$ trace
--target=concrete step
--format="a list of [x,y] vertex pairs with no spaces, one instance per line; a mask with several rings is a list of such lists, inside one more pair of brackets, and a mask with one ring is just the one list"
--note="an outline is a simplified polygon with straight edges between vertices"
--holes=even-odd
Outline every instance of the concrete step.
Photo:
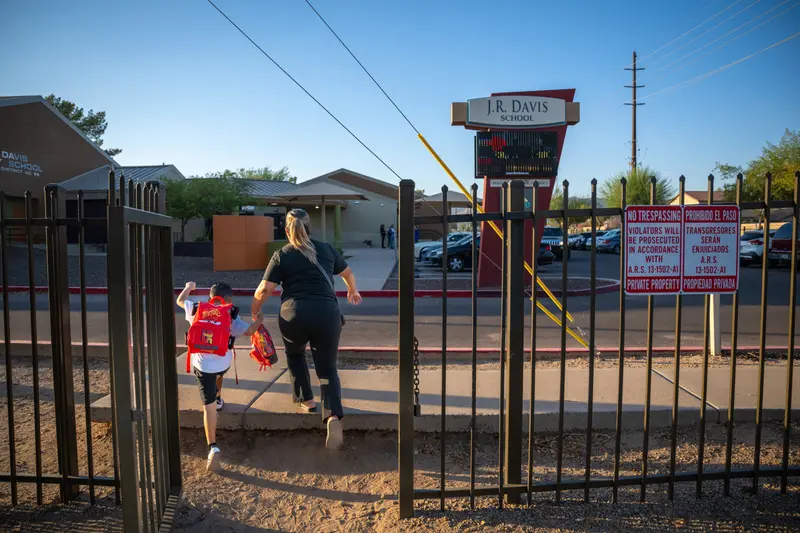
[[[283,360],[274,368],[262,373],[254,362],[240,352],[237,364],[240,378],[239,386],[235,385],[232,368],[226,376],[222,392],[226,406],[220,413],[218,425],[223,429],[256,429],[287,430],[323,428],[321,415],[301,413],[292,401],[290,375]],[[397,371],[357,370],[340,370],[346,428],[360,430],[397,430]],[[536,372],[534,423],[536,432],[557,432],[559,418],[560,370],[542,369]],[[471,371],[458,369],[447,372],[447,431],[468,431],[470,426],[471,400]],[[588,416],[588,368],[568,368],[565,373],[564,426],[566,430],[585,430]],[[603,368],[595,370],[595,382],[592,426],[597,429],[613,429],[616,424],[618,368]],[[498,432],[500,377],[499,370],[480,370],[477,376],[476,426],[480,432]],[[415,419],[415,430],[425,432],[440,431],[441,395],[441,373],[436,370],[423,370],[420,374],[420,400],[422,416]],[[625,368],[622,422],[625,429],[643,428],[646,387],[646,368]],[[203,424],[202,409],[194,375],[185,373],[185,354],[177,360],[181,427],[201,428]],[[670,426],[674,386],[671,373],[662,371],[652,373],[650,428]],[[680,374],[682,389],[679,395],[679,424],[688,425],[699,421],[701,368],[686,368]],[[770,366],[765,369],[764,420],[783,420],[785,400],[786,367]],[[706,419],[711,423],[726,421],[729,379],[728,368],[710,368]],[[737,373],[736,420],[752,421],[756,406],[757,366],[741,366]],[[110,396],[95,401],[92,407],[94,420],[110,420]],[[528,427],[527,417],[530,409],[530,372],[526,371],[524,378],[523,429]],[[793,419],[800,420],[800,378],[793,381]],[[318,381],[312,372],[315,395],[320,402]]]

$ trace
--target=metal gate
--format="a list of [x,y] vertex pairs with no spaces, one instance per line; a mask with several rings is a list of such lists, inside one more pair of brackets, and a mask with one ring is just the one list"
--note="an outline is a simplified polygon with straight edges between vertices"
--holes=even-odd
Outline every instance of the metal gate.
[[[760,466],[762,433],[767,312],[768,253],[763,254],[758,390],[755,418],[755,451],[752,468],[732,468],[732,456],[739,305],[738,293],[733,296],[732,338],[730,356],[730,389],[724,469],[705,469],[704,451],[709,357],[709,296],[705,296],[702,365],[702,396],[700,400],[697,471],[676,472],[676,442],[681,384],[679,374],[682,296],[676,296],[675,317],[674,385],[671,412],[669,473],[648,473],[648,448],[650,427],[653,350],[653,296],[647,298],[646,397],[644,406],[641,475],[620,476],[620,466],[625,358],[625,293],[620,286],[618,376],[613,476],[599,476],[592,471],[592,422],[596,358],[596,246],[591,246],[590,307],[588,331],[583,341],[588,368],[585,474],[564,480],[563,468],[565,423],[565,373],[568,335],[583,339],[583,332],[569,324],[567,285],[570,270],[566,259],[561,263],[561,299],[551,298],[560,311],[560,316],[539,305],[536,289],[526,295],[525,262],[530,264],[531,279],[536,279],[538,250],[535,237],[531,257],[525,257],[525,222],[558,219],[566,240],[569,218],[580,217],[591,220],[592,242],[596,242],[598,217],[623,216],[626,203],[626,180],[621,180],[622,206],[597,208],[597,181],[592,180],[590,209],[570,209],[568,181],[563,183],[563,209],[536,211],[536,187],[530,211],[525,211],[524,186],[520,180],[504,185],[502,212],[479,213],[477,207],[477,185],[472,185],[472,213],[452,216],[447,208],[447,187],[443,188],[442,208],[438,216],[415,217],[415,183],[410,180],[401,181],[399,195],[399,353],[399,412],[398,427],[399,461],[399,516],[413,517],[415,499],[438,499],[442,511],[448,498],[469,498],[473,510],[476,496],[497,496],[499,508],[506,503],[520,503],[524,493],[530,506],[534,493],[553,492],[558,503],[564,490],[580,490],[588,503],[592,489],[610,488],[616,503],[619,487],[639,486],[641,501],[645,501],[648,484],[667,484],[669,498],[673,499],[675,482],[695,482],[699,498],[704,480],[724,480],[724,493],[729,494],[731,479],[752,479],[752,488],[757,491],[760,478],[779,477],[782,493],[786,491],[788,477],[800,475],[800,465],[789,463],[795,323],[798,222],[800,218],[800,172],[795,173],[794,200],[778,201],[771,199],[771,175],[765,176],[763,201],[742,202],[742,174],[736,181],[736,204],[743,209],[761,209],[768,229],[771,208],[791,208],[793,222],[788,342],[781,467]],[[419,358],[414,316],[415,261],[414,254],[414,226],[425,224],[441,224],[444,236],[453,223],[472,223],[472,351],[469,488],[448,488],[446,480],[447,434],[447,291],[442,291],[441,425],[439,431],[440,464],[437,489],[419,489],[414,485],[415,417],[420,415]],[[478,270],[477,224],[494,221],[502,225],[502,278],[500,332],[500,370],[497,471],[498,484],[476,486],[476,401]],[[535,424],[533,413],[528,417],[527,438],[528,465],[523,469],[523,393],[525,313],[526,298],[531,301],[530,376],[531,411],[536,392],[537,306],[560,327],[560,372],[555,482],[533,482]],[[443,289],[447,287],[447,239],[442,240]],[[708,204],[713,203],[714,178],[708,177]],[[655,203],[656,178],[650,182],[651,203]],[[684,203],[684,178],[680,177],[680,205]],[[624,279],[625,263],[620,258],[620,279]],[[767,231],[763,250],[769,250]],[[620,241],[625,242],[624,221]]]
[[[164,215],[165,193],[161,183],[134,184],[110,172],[107,217],[85,217],[83,194],[78,192],[76,217],[67,215],[67,191],[54,184],[44,189],[45,217],[35,217],[31,192],[25,193],[25,218],[8,218],[5,196],[0,191],[0,236],[2,247],[3,346],[5,362],[8,433],[8,472],[0,472],[0,482],[10,484],[11,506],[19,505],[18,485],[35,485],[35,504],[43,505],[43,485],[59,485],[59,501],[65,504],[78,498],[81,487],[88,487],[90,504],[95,505],[98,487],[112,487],[116,504],[121,506],[125,532],[170,530],[181,494],[181,480],[173,290],[171,219]],[[110,353],[105,367],[109,373],[113,475],[102,476],[95,474],[97,437],[93,437],[87,309],[86,229],[106,224],[108,232],[107,274]],[[29,356],[32,369],[32,393],[35,451],[35,472],[20,472],[15,432],[23,422],[15,422],[14,356]],[[43,418],[40,377],[49,379],[42,356],[51,355],[57,465],[50,474],[42,459]],[[15,293],[27,293],[30,340],[13,339],[11,297]],[[75,393],[73,385],[73,351],[81,355],[83,390],[83,411],[85,435],[81,435],[76,424]],[[68,229],[78,231],[79,291],[69,287]],[[47,293],[50,343],[42,339],[36,311],[38,293]],[[80,295],[81,343],[73,343],[71,328],[70,292]],[[23,250],[27,253],[27,286],[13,286],[9,281],[11,264],[16,268]],[[36,286],[37,252],[43,231],[45,239],[46,286]],[[79,453],[79,441],[84,440],[85,452]],[[9,241],[16,235],[16,247]]]

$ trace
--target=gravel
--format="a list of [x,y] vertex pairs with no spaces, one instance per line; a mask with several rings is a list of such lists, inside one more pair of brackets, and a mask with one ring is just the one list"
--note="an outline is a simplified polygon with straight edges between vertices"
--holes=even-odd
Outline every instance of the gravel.
[[[332,531],[363,532],[569,532],[664,531],[777,532],[800,531],[800,486],[791,478],[787,495],[780,494],[776,477],[763,480],[758,495],[749,491],[751,480],[733,480],[731,496],[722,496],[722,482],[704,482],[702,499],[695,498],[696,483],[677,483],[674,502],[667,499],[666,486],[648,486],[646,503],[639,503],[640,487],[620,488],[619,502],[612,505],[610,489],[592,490],[589,504],[582,503],[583,491],[563,492],[561,504],[555,505],[553,492],[535,494],[532,507],[511,504],[499,511],[496,497],[478,498],[476,511],[470,511],[467,499],[448,500],[446,512],[439,512],[437,500],[417,501],[415,519],[398,520],[396,494],[397,481],[397,434],[380,432],[348,432],[345,449],[334,457],[323,450],[323,431],[287,432],[254,431],[220,432],[224,471],[218,475],[205,474],[206,447],[201,430],[181,430],[184,497],[175,524],[177,532]],[[121,531],[121,509],[113,507],[113,493],[98,488],[99,504],[88,506],[85,492],[76,504],[59,506],[55,487],[45,488],[45,507],[32,507],[34,493],[31,485],[20,485],[21,507],[9,508],[9,485],[0,483],[0,530],[14,532]],[[19,471],[33,471],[32,377],[29,358],[13,358],[18,459]],[[415,487],[438,488],[439,436],[421,433],[415,440]],[[46,473],[56,468],[51,366],[45,357],[41,369],[43,446],[41,453]],[[469,486],[469,436],[455,434],[447,436],[447,486],[453,488]],[[552,482],[555,478],[557,436],[537,434],[533,442],[534,482]],[[476,441],[476,475],[479,485],[496,484],[498,440],[490,435],[479,435]],[[583,478],[586,435],[576,431],[562,437],[564,480]],[[612,476],[615,441],[613,431],[592,433],[592,477]],[[623,431],[621,441],[621,476],[641,474],[642,432]],[[752,466],[754,447],[754,424],[739,424],[734,429],[733,468]],[[677,436],[677,471],[696,471],[697,427],[681,427]],[[649,473],[669,472],[669,430],[652,431],[649,442]],[[96,473],[107,476],[111,469],[109,425],[94,423],[92,428]],[[768,422],[763,427],[761,464],[768,466],[781,464],[782,425]],[[707,427],[705,453],[707,470],[718,469],[724,464],[725,426],[713,424]],[[101,359],[89,359],[92,398],[108,391],[107,364]],[[793,425],[789,464],[800,465],[800,423]],[[85,430],[81,393],[76,393],[76,422],[80,436]],[[0,396],[0,427],[6,428],[7,399]],[[85,472],[85,443],[79,439],[80,472]],[[0,432],[0,451],[8,449],[7,431]],[[0,471],[8,471],[7,454],[0,454]],[[76,391],[82,391],[82,374],[74,373]],[[523,465],[527,464],[527,439],[523,444]],[[0,368],[0,382],[5,381],[4,369]]]

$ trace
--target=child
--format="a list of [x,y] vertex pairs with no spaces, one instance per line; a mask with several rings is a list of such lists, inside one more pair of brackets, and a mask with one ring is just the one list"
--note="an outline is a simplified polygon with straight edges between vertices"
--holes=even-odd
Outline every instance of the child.
[[[221,395],[222,382],[223,376],[229,369],[233,358],[233,351],[229,348],[224,356],[214,354],[194,353],[187,354],[198,382],[201,399],[204,405],[204,426],[209,450],[207,464],[207,470],[216,470],[219,466],[220,451],[216,443],[216,433],[217,413],[224,405]],[[260,312],[254,316],[254,321],[249,325],[238,316],[238,309],[233,307],[230,336],[234,338],[241,335],[252,336],[263,321],[263,316]],[[177,298],[177,305],[185,309],[185,317],[188,322],[192,323],[194,315],[197,310],[197,303],[186,299],[196,287],[195,282],[187,282],[184,289]],[[210,288],[209,299],[221,298],[226,304],[231,304],[233,293],[231,287],[225,283],[217,283]]]

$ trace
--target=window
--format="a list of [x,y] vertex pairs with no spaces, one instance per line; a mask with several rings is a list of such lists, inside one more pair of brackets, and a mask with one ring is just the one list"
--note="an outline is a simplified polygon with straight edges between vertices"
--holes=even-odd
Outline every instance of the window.
[[787,223],[783,225],[775,232],[774,237],[776,239],[791,239],[792,233],[792,223]]
[[559,228],[555,228],[546,227],[544,230],[543,236],[548,237],[561,237],[562,235],[562,230]]

